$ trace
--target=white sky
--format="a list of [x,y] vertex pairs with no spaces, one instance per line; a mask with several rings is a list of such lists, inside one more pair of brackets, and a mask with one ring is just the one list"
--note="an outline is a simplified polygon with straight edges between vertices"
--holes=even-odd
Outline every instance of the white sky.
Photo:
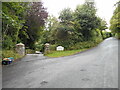
[[[54,15],[54,16],[58,17],[61,10],[63,10],[63,9],[68,7],[72,9],[73,11],[75,9],[77,5],[85,3],[84,2],[84,0],[42,0],[44,7],[46,7],[48,12],[49,12],[50,15]],[[99,16],[107,21],[109,27],[109,21],[113,14],[114,8],[114,4],[119,0],[95,0],[96,8],[99,10],[97,12],[98,16]]]

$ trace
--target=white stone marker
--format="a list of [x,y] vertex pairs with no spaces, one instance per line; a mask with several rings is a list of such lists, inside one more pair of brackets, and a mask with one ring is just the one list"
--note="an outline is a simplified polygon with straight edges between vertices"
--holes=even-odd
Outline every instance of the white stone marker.
[[64,47],[60,46],[59,46],[55,49],[58,51],[64,51]]

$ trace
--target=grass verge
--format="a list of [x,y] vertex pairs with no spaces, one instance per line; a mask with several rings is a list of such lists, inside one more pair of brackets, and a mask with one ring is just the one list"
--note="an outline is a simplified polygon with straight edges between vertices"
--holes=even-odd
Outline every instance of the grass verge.
[[81,49],[79,50],[74,50],[62,51],[51,51],[51,53],[45,55],[45,56],[52,57],[60,57],[73,55],[82,51],[88,50],[86,49]]
[[2,60],[4,58],[13,57],[14,59],[14,60],[22,58],[24,56],[22,56],[18,54],[13,50],[2,50]]

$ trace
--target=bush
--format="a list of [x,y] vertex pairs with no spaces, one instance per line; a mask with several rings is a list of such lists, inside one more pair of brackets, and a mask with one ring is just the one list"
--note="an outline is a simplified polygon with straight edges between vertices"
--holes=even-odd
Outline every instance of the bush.
[[26,53],[28,54],[32,54],[36,52],[35,51],[31,49],[26,49]]
[[117,39],[120,39],[120,33],[116,33],[115,36]]
[[2,60],[4,58],[13,57],[14,59],[18,59],[22,57],[24,57],[18,54],[13,50],[2,50]]
[[69,49],[72,50],[82,49],[94,47],[99,44],[102,40],[97,39],[99,40],[94,40],[83,42],[76,43],[75,45],[70,47]]
[[8,49],[8,50],[13,48],[14,46],[14,44],[11,37],[10,36],[6,36],[4,39],[3,43],[2,41],[2,46],[4,49]]
[[58,45],[50,45],[50,51],[55,51],[57,46]]
[[[64,45],[62,45],[65,49],[66,50],[74,50],[87,49],[97,46],[101,41],[102,43],[102,38],[97,38],[93,39],[89,41],[79,42],[73,45],[71,43],[68,47],[64,47]],[[51,52],[56,51],[56,47],[59,45],[50,45],[50,53],[53,53]]]

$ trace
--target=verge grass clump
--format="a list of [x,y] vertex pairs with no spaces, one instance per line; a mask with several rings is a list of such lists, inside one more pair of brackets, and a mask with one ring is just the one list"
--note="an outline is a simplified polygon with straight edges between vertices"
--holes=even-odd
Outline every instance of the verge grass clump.
[[2,59],[10,57],[13,57],[14,59],[14,60],[24,57],[18,54],[13,50],[2,50]]
[[61,51],[51,51],[51,53],[47,54],[46,55],[46,56],[51,57],[58,57],[69,56],[80,52],[85,50],[87,49],[83,49],[79,50],[73,50]]

